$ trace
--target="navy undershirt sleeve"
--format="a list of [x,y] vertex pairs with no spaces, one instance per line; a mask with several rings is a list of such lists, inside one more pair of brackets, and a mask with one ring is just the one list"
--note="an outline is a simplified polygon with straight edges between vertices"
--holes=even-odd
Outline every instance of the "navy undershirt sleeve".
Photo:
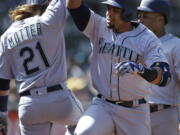
[[[8,97],[9,96],[0,96],[0,112],[6,112],[7,111]],[[0,77],[0,90],[6,91],[10,88],[9,87],[10,80],[2,79]]]
[[0,112],[6,112],[8,108],[7,109],[8,105],[8,96],[0,96]]
[[2,79],[0,77],[0,90],[8,90],[9,88],[9,86],[10,80]]
[[80,31],[83,31],[86,27],[90,18],[90,13],[91,15],[90,9],[83,3],[82,2],[81,6],[75,9],[68,9],[77,27]]
[[161,87],[163,87],[167,85],[171,77],[169,69],[169,65],[167,63],[163,62],[156,62],[150,67],[152,68],[147,69],[149,68],[145,68],[145,70],[143,74],[140,74],[143,78],[150,82],[151,82],[157,78],[158,74],[157,70],[154,69],[154,67],[158,67],[162,69],[162,78],[158,84],[155,84]]

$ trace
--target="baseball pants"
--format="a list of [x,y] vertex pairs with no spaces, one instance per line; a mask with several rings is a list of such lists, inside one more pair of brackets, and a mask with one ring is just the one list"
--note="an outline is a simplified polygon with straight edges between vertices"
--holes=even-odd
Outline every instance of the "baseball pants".
[[75,132],[76,135],[112,135],[113,133],[117,135],[150,135],[150,123],[149,106],[146,102],[146,104],[141,104],[141,105],[137,107],[129,108],[124,107],[107,102],[102,99],[98,98],[94,98],[91,105],[89,107],[84,114],[80,119],[77,125]]
[[18,109],[19,113],[20,125],[21,135],[50,135],[51,130],[52,122],[60,123],[62,125],[73,125],[77,124],[78,121],[83,112],[82,107],[80,103],[76,98],[71,91],[67,90],[60,90],[58,91],[52,92],[42,95],[28,96],[24,96],[20,98],[19,107]]
[[178,108],[176,107],[172,107],[170,108],[161,110],[156,112],[152,112],[150,116],[151,116],[151,123],[152,131],[152,135],[179,135],[178,130],[179,121],[178,118]]

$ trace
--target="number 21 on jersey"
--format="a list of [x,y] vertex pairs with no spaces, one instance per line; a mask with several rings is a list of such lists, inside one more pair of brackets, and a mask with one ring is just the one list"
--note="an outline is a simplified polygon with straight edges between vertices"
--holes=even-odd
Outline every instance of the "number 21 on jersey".
[[[36,53],[39,53],[41,58],[41,59],[46,67],[49,67],[50,66],[47,59],[45,54],[42,48],[40,43],[38,41],[35,47],[35,50],[31,49],[33,48],[27,47],[21,48],[20,53],[20,57],[25,57],[23,62],[23,66],[25,71],[27,75],[29,75],[36,72],[40,70],[40,68],[38,66],[34,65],[34,67],[30,67],[28,66],[35,58]],[[28,56],[25,55],[29,54],[28,55]],[[36,51],[38,52],[35,52]]]

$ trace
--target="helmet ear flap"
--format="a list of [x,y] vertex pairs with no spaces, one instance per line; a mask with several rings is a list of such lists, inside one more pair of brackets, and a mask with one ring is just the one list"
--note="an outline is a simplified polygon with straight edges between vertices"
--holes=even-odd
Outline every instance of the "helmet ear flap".
[[137,17],[137,13],[136,12],[132,13],[133,11],[130,9],[124,8],[121,15],[122,19],[122,20],[127,22],[132,21]]
[[121,16],[122,16],[122,20],[129,22],[135,19],[136,18],[137,4],[137,0],[104,0],[106,1],[102,2],[103,4],[110,5],[115,7],[124,9],[124,11]]
[[130,21],[129,18],[133,18],[133,16],[132,11],[125,9],[127,10],[123,9],[122,18],[122,20],[129,22]]

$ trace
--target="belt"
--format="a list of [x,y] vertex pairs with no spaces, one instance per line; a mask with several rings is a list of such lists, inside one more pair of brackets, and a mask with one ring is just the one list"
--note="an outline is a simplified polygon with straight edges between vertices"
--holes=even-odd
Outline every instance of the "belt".
[[[63,87],[59,84],[51,86],[50,86],[46,88],[46,91],[47,93],[59,90],[63,89]],[[29,90],[19,93],[20,97],[22,96],[26,96],[31,95],[31,94],[30,90]],[[38,87],[36,93],[38,96]]]
[[172,105],[159,104],[150,104],[150,112],[156,112],[161,110],[170,108],[171,106]]
[[[103,95],[99,94],[98,93],[97,97],[105,100],[106,101],[111,103],[114,104],[126,107],[130,108],[134,107],[134,101],[133,100],[129,101],[120,101],[122,100],[118,101],[114,101],[104,98]],[[147,101],[143,98],[141,99],[137,99],[139,100],[135,101],[137,104],[145,104],[146,102]]]

